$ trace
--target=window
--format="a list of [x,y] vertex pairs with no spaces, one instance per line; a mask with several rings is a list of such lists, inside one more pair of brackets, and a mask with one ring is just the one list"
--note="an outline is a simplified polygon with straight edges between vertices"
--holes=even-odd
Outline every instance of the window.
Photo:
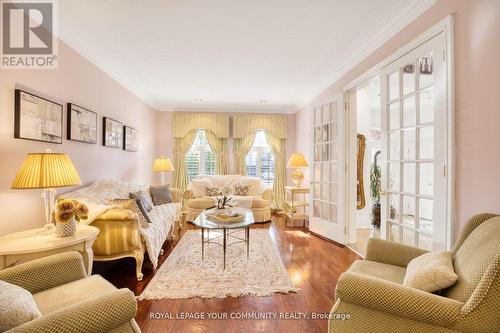
[[275,165],[274,156],[268,144],[264,130],[257,130],[253,145],[246,157],[247,175],[261,178],[264,184],[268,186],[272,186],[274,181],[274,177]]
[[215,175],[215,162],[216,160],[215,155],[212,151],[208,143],[206,135],[204,129],[198,129],[193,144],[191,148],[186,155],[185,159],[188,178],[189,184],[195,178],[200,175]]

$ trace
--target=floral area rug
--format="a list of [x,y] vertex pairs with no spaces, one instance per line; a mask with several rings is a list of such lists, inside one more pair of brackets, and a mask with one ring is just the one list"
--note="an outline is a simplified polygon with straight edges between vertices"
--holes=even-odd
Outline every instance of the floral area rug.
[[[238,240],[229,238],[226,256],[226,268],[223,270],[223,248],[215,244],[205,244],[205,256],[202,262],[201,247],[201,231],[187,231],[155,275],[138,299],[142,300],[149,299],[180,299],[197,297],[206,298],[217,298],[234,297],[246,295],[267,296],[276,293],[286,293],[300,291],[295,288],[267,230],[259,230],[251,229],[249,259],[247,260],[246,243],[233,243]],[[210,235],[211,239],[221,235],[219,231],[211,230]],[[244,238],[244,231],[236,231],[235,236]],[[222,238],[212,240],[222,244]]]

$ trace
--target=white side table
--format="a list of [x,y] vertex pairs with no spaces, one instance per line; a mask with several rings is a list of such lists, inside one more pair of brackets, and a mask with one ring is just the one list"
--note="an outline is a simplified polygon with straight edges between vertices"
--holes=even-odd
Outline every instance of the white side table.
[[75,235],[67,237],[58,237],[53,230],[49,230],[42,228],[32,229],[20,232],[13,233],[0,237],[0,269],[6,268],[13,264],[18,264],[47,256],[68,251],[78,251],[82,254],[85,267],[87,274],[91,275],[92,271],[93,257],[92,245],[99,233],[99,229],[95,227],[84,225],[78,225],[76,229]]

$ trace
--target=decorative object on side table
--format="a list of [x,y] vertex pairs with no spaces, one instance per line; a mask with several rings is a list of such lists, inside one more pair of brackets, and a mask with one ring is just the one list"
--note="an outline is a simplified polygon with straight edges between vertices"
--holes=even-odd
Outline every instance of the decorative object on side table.
[[165,174],[166,172],[170,172],[175,170],[172,163],[170,159],[162,156],[162,157],[156,159],[153,166],[153,171],[155,172],[159,172],[160,174],[161,181],[161,185],[165,185]]
[[14,138],[62,144],[63,120],[63,106],[59,104],[46,99],[24,91],[16,89],[15,92]]
[[67,107],[67,139],[69,140],[93,144],[97,143],[97,113],[94,112],[74,104],[68,102]]
[[56,209],[54,213],[54,219],[56,222],[56,232],[57,236],[62,237],[66,237],[74,235],[76,230],[76,222],[82,220],[87,220],[89,211],[88,208],[85,204],[81,203],[77,200],[71,199],[59,199],[56,205]]
[[44,153],[32,153],[28,154],[17,174],[12,185],[11,189],[44,189],[42,196],[44,200],[46,228],[52,228],[54,205],[54,201],[56,192],[55,188],[82,184],[77,171],[68,155],[60,153],[52,153],[49,149]]
[[103,117],[103,145],[107,147],[116,148],[121,148],[123,144],[123,125],[122,123],[107,117]]
[[301,168],[307,168],[308,164],[302,153],[293,153],[290,158],[288,162],[286,167],[289,168],[294,168],[295,170],[292,174],[291,176],[292,180],[296,187],[300,187],[301,183],[304,179],[304,175],[300,169]]
[[136,152],[138,151],[138,131],[137,129],[126,126],[123,127],[124,138],[123,145],[123,149],[127,151]]

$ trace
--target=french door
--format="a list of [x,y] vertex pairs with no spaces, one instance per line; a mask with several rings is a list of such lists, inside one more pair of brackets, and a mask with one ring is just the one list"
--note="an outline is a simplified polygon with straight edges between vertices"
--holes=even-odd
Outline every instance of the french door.
[[313,113],[313,138],[312,175],[311,179],[312,191],[312,216],[309,225],[310,230],[322,236],[340,243],[345,243],[345,203],[344,199],[345,186],[344,156],[345,152],[344,125],[345,114],[342,95],[339,95],[327,103],[315,107]]
[[447,178],[446,171],[447,141],[446,82],[444,51],[444,33],[440,33],[386,67],[381,71],[382,125],[382,186],[384,190],[382,198],[382,224],[381,229],[382,237],[394,241],[431,250],[446,249],[448,231],[446,211],[447,203]]

